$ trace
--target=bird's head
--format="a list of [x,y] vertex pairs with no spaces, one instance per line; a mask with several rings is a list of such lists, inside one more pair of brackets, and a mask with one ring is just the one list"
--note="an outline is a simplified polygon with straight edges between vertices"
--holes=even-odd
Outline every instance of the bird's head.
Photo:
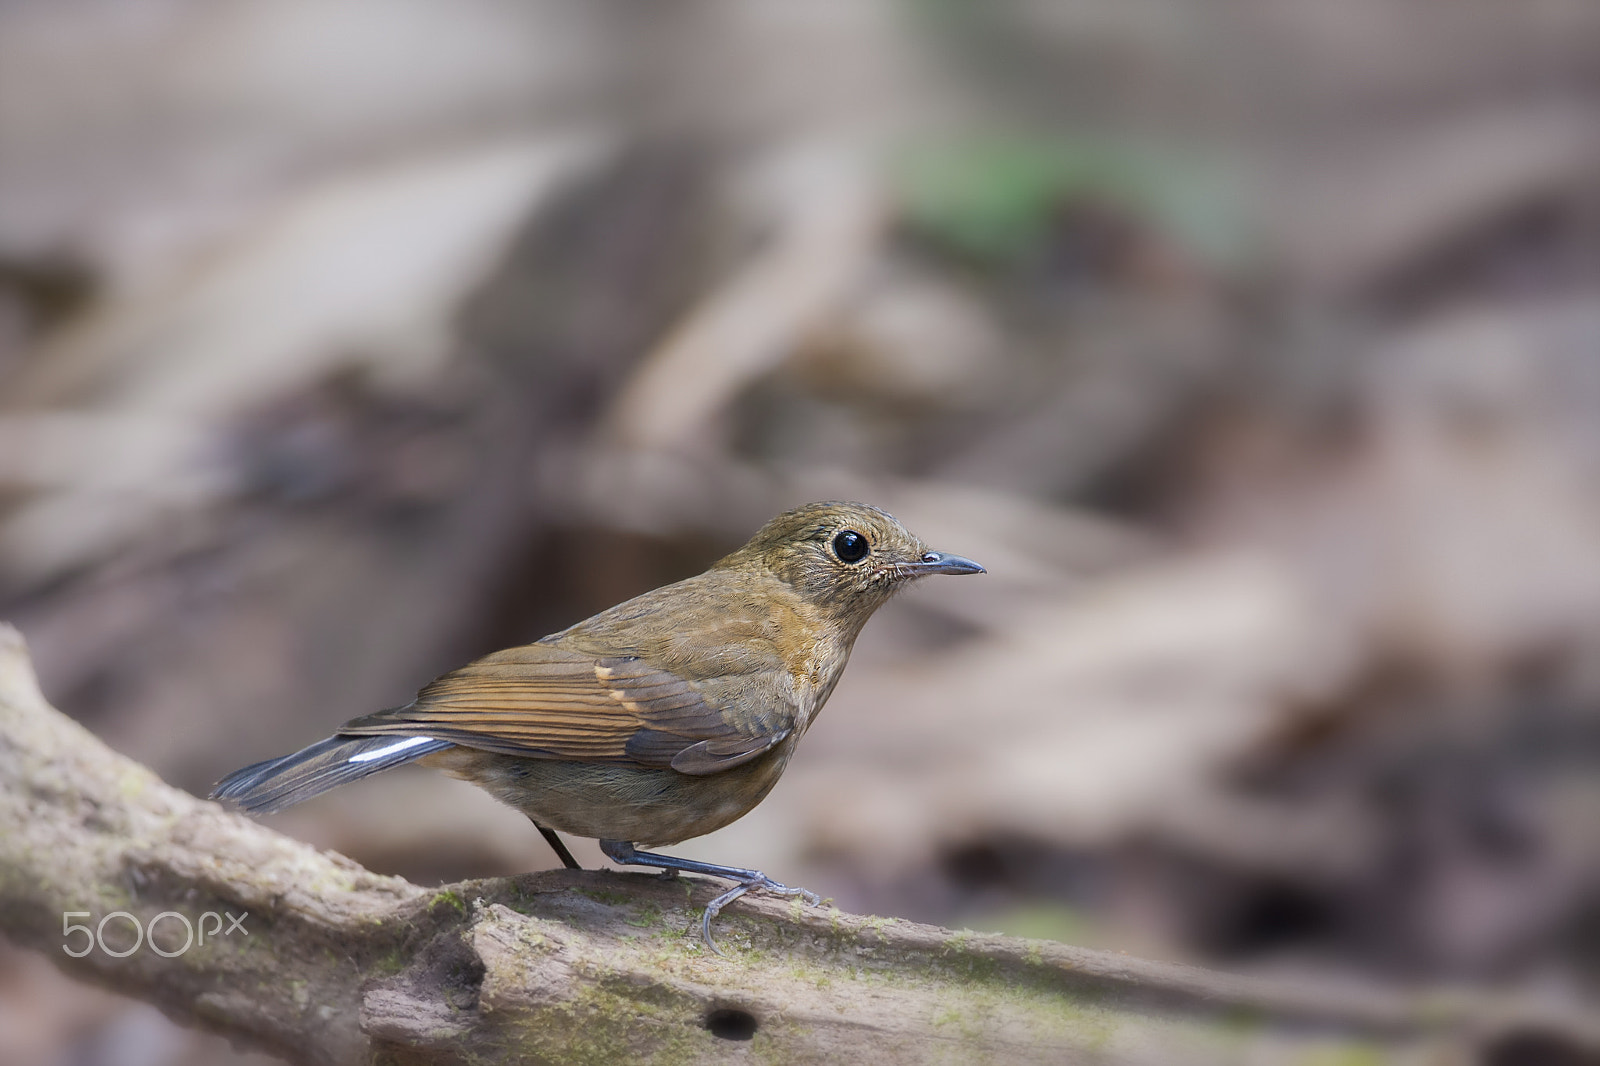
[[886,511],[865,504],[846,502],[812,503],[778,515],[761,528],[746,545],[717,564],[721,566],[762,567],[786,581],[807,600],[844,623],[859,626],[896,591],[919,577],[935,574],[970,574],[986,572],[981,565],[960,556],[932,550]]

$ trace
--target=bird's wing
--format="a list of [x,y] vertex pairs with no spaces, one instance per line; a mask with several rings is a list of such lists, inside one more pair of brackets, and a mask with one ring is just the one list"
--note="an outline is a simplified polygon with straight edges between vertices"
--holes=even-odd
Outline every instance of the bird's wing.
[[346,734],[424,735],[468,747],[516,756],[673,768],[692,775],[710,774],[749,762],[784,739],[788,731],[755,735],[735,727],[690,681],[631,656],[598,657],[543,644],[533,644],[498,652],[438,678],[422,690],[412,705],[357,718],[339,729]]

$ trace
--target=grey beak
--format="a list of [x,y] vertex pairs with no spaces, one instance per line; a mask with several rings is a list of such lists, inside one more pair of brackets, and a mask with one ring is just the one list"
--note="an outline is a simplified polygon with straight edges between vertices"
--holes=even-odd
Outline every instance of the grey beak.
[[942,574],[959,575],[985,573],[985,568],[972,560],[950,553],[931,551],[924,554],[914,570],[920,574]]

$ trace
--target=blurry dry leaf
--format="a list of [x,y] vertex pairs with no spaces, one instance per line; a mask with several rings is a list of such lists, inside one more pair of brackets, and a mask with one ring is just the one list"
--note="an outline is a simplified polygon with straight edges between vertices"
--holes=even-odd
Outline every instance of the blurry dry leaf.
[[30,412],[0,416],[0,489],[119,490],[133,493],[156,492],[176,479],[204,476],[207,446],[213,442],[207,428],[185,420],[152,415]]
[[1562,105],[1539,108],[1497,109],[1436,122],[1419,131],[1415,126],[1361,132],[1365,140],[1320,139],[1271,184],[1266,196],[1269,223],[1290,271],[1311,287],[1338,292],[1379,286],[1387,277],[1516,208],[1561,189],[1593,184],[1600,169],[1600,139],[1594,136],[1594,117],[1585,109]]
[[592,138],[530,138],[345,176],[299,193],[212,253],[165,293],[141,292],[103,308],[37,358],[38,372],[12,389],[8,405],[97,404],[153,415],[178,413],[214,420],[270,396],[305,387],[341,367],[357,366],[390,381],[416,380],[434,370],[450,352],[449,319],[461,300],[492,267],[519,224],[580,166],[593,162],[599,144]]
[[1386,577],[1374,576],[1393,613],[1396,637],[1445,671],[1482,676],[1534,651],[1567,643],[1600,625],[1600,435],[1593,418],[1600,402],[1600,304],[1587,300],[1507,311],[1478,311],[1447,317],[1398,340],[1379,366],[1380,377],[1373,382],[1375,475],[1391,570]]
[[807,339],[793,367],[811,389],[823,394],[922,407],[971,408],[1005,391],[1002,334],[989,309],[971,294],[950,281],[890,267],[870,278],[832,320]]
[[605,419],[606,436],[628,447],[676,450],[704,446],[719,414],[743,387],[793,353],[803,338],[843,301],[876,253],[886,219],[880,188],[863,162],[845,155],[802,158],[784,173],[771,233],[754,259],[689,312],[688,317],[642,360]]
[[[192,464],[207,453],[194,442],[208,432],[219,437],[233,416],[281,396],[304,390],[341,370],[356,369],[393,388],[434,376],[454,349],[449,329],[458,306],[490,270],[519,225],[570,176],[595,160],[601,146],[592,138],[541,138],[493,146],[338,180],[304,192],[217,251],[210,263],[164,293],[137,293],[101,309],[32,362],[37,371],[9,390],[5,404],[14,410],[32,405],[59,411],[46,422],[15,423],[12,431],[71,436],[70,446],[13,471],[16,478],[51,479],[62,489],[24,505],[0,525],[0,557],[10,571],[35,581],[103,554],[173,507],[193,508],[227,481]],[[110,441],[89,427],[128,424],[155,427],[164,419],[172,424],[140,435],[152,446],[120,457],[94,448]],[[132,454],[140,457],[142,488],[106,495]]]

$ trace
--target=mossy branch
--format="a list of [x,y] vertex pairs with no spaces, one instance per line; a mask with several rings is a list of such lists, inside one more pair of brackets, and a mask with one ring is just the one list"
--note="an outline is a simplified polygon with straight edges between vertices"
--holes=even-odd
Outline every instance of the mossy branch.
[[[304,1063],[458,1063],[514,1061],[743,1061],[749,1054],[787,1063],[854,1061],[868,1050],[879,1063],[1006,1061],[1267,1061],[1322,1049],[1359,1052],[1374,1061],[1440,1048],[1444,1061],[1511,1030],[1555,1031],[1572,1040],[1600,1040],[1594,1020],[1481,997],[1398,995],[1365,988],[1300,988],[1042,942],[970,934],[757,898],[740,902],[720,920],[726,959],[709,954],[694,934],[697,912],[717,886],[637,874],[560,871],[426,889],[307,846],[165,784],[45,704],[17,632],[0,626],[0,930],[79,977],[155,1004],[173,1018]],[[243,933],[203,919],[206,913],[243,917]],[[63,934],[65,913],[90,929]],[[189,941],[184,920],[207,936]],[[147,935],[133,951],[135,921]]]

